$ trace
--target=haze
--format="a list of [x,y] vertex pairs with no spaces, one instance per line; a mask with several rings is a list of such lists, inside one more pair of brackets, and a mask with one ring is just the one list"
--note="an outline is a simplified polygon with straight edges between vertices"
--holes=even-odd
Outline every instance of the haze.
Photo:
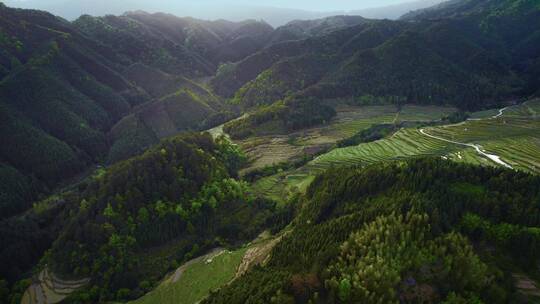
[[233,21],[248,19],[262,19],[274,26],[279,26],[296,19],[310,19],[342,14],[353,14],[371,18],[383,18],[394,19],[409,11],[430,6],[434,4],[442,2],[442,0],[364,0],[360,1],[348,0],[320,1],[300,0],[291,1],[287,0],[267,0],[255,2],[244,0],[206,0],[190,1],[182,0],[178,1],[170,0],[81,0],[8,0],[4,1],[8,6],[46,10],[70,20],[75,19],[83,14],[87,14],[99,16],[109,14],[121,14],[127,11],[140,10],[151,12],[164,12],[182,16],[189,16],[204,19],[225,19]]

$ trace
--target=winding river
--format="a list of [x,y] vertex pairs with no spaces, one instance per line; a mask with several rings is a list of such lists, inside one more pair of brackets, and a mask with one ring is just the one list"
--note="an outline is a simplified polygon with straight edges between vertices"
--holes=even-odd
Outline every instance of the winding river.
[[[503,161],[498,155],[486,153],[486,152],[482,150],[481,146],[477,144],[466,143],[450,140],[440,137],[429,134],[423,129],[419,129],[420,133],[428,137],[453,144],[465,146],[469,147],[474,148],[476,152],[480,155],[489,159],[497,164],[505,167],[510,169],[514,169],[511,165]],[[506,107],[501,109],[500,109],[498,114],[493,116],[487,119],[496,119],[500,117],[504,114],[504,111],[510,107]],[[468,119],[474,121],[482,120],[484,119]]]

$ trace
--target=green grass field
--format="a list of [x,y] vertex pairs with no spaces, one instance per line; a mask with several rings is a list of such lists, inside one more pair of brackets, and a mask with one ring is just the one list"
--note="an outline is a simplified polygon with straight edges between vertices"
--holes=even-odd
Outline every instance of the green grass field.
[[351,136],[376,124],[390,123],[408,121],[435,121],[456,111],[453,107],[403,105],[400,110],[393,105],[359,106],[339,105],[336,108],[337,115],[327,124],[309,128],[286,135],[270,135],[254,137],[243,140],[237,142],[252,160],[252,164],[246,171],[278,163],[301,158],[305,155],[313,155],[317,152],[332,145],[341,140]]
[[[367,165],[381,161],[387,161],[404,159],[423,156],[432,156],[480,165],[499,166],[494,161],[478,153],[474,148],[429,137],[421,133],[419,129],[413,128],[406,128],[399,131],[390,137],[380,140],[351,147],[335,149],[318,157],[303,167],[292,171],[282,173],[259,180],[252,186],[260,193],[275,199],[284,199],[293,192],[304,190],[315,175],[333,166],[344,166]],[[509,108],[499,118],[490,118],[499,113],[496,109],[472,114],[476,118],[485,117],[480,120],[472,120],[459,124],[424,128],[427,133],[444,139],[461,143],[480,145],[484,152],[498,156],[503,161],[516,169],[529,172],[540,173],[540,114],[540,99]],[[437,119],[436,113],[440,108],[411,107],[399,114],[399,120],[433,120]],[[439,117],[450,113],[440,112]]]
[[176,282],[173,282],[172,276],[164,280],[158,287],[141,298],[135,301],[128,303],[135,304],[154,304],[158,303],[163,304],[190,304],[198,302],[208,295],[211,290],[215,290],[231,281],[233,279],[245,253],[248,248],[243,248],[230,252],[226,250],[213,258],[211,263],[207,263],[206,259],[201,259],[187,266]]

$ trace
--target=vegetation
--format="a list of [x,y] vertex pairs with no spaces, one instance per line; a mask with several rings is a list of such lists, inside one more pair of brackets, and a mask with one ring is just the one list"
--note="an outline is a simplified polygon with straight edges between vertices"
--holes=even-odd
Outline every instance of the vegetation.
[[444,290],[451,297],[469,298],[469,299],[494,283],[487,266],[482,263],[465,237],[454,233],[446,234],[433,238],[427,215],[409,213],[403,216],[392,214],[388,216],[379,217],[365,226],[358,232],[351,235],[341,246],[338,258],[328,266],[326,271],[329,279],[325,280],[325,285],[329,290],[331,301],[372,303],[380,301],[387,302],[397,302],[404,299],[409,302],[432,302],[444,300],[435,290]]
[[202,299],[212,291],[226,284],[234,278],[237,268],[246,252],[246,248],[242,248],[232,252],[226,251],[219,251],[216,255],[206,259],[199,259],[185,268],[178,279],[174,281],[175,275],[159,285],[156,289],[137,300],[132,302],[133,304],[174,303],[178,303],[178,299],[182,299],[182,302],[187,304],[196,303]]
[[[245,118],[231,122],[225,125],[224,131],[230,135],[234,139],[246,138],[259,132],[276,132],[275,128],[281,129],[287,131],[296,130],[314,125],[328,122],[336,113],[334,109],[326,105],[322,104],[319,100],[312,98],[290,98],[283,101],[277,102],[269,106],[265,107],[253,114]],[[269,122],[275,122],[277,126],[268,125]]]
[[[512,285],[511,272],[533,263],[535,259],[524,258],[510,269],[503,269],[491,259],[485,259],[484,249],[472,247],[470,240],[487,242],[491,246],[504,246],[481,232],[471,219],[471,213],[490,218],[491,222],[538,227],[537,215],[540,211],[537,207],[539,177],[505,170],[474,166],[433,159],[421,159],[406,162],[382,163],[364,168],[348,168],[332,169],[317,177],[303,197],[295,202],[300,210],[293,224],[294,229],[274,248],[267,266],[253,270],[211,296],[205,303],[256,303],[260,302],[291,303],[324,303],[375,302],[379,299],[417,303],[451,301],[497,303],[510,303],[521,298]],[[524,242],[510,251],[517,253],[535,249],[535,241]],[[507,254],[507,250],[497,252],[501,257]],[[264,293],[258,286],[265,286]],[[511,240],[512,233],[506,239]]]
[[339,141],[337,144],[338,147],[342,147],[353,146],[363,143],[375,141],[386,137],[399,129],[399,126],[395,125],[385,124],[382,124],[373,126],[368,129],[361,131],[349,138]]
[[[219,245],[225,245],[252,238],[264,227],[270,223],[273,207],[272,203],[252,197],[248,185],[229,178],[229,170],[233,171],[238,165],[238,157],[234,156],[236,152],[225,139],[215,144],[209,135],[192,135],[169,139],[140,156],[108,168],[106,173],[90,183],[79,193],[78,200],[70,212],[72,216],[53,245],[48,257],[48,264],[55,273],[93,278],[89,293],[79,293],[78,297],[89,297],[93,300],[115,299],[120,300],[141,296],[144,291],[137,282],[145,280],[153,282],[162,276],[172,264],[163,263],[162,260],[183,261],[203,250]],[[170,246],[169,252],[165,257],[145,253],[148,248],[156,248]]]
[[[534,29],[538,28],[538,6],[529,1],[506,0],[495,3],[487,0],[471,1],[463,0],[439,9],[434,9],[438,17],[405,18],[412,22],[379,20],[366,21],[307,39],[273,45],[237,63],[213,79],[212,84],[217,92],[249,108],[263,104],[281,103],[284,98],[313,98],[318,101],[339,98],[349,99],[352,103],[364,105],[388,103],[399,105],[408,103],[438,105],[453,105],[463,110],[476,110],[496,105],[502,101],[529,96],[537,91],[538,33]],[[257,111],[261,114],[268,111],[265,107]],[[250,128],[256,128],[258,124],[252,123]]]
[[[540,279],[538,260],[540,237],[540,177],[530,174],[540,172],[539,100],[521,101],[539,92],[540,5],[528,0],[457,0],[392,21],[340,16],[312,21],[298,21],[276,30],[263,22],[206,21],[140,12],[100,17],[82,16],[72,23],[44,12],[8,8],[0,4],[0,177],[0,302],[13,303],[34,299],[42,293],[49,301],[72,303],[133,302],[246,303],[523,303],[540,294],[534,282]],[[227,137],[194,132],[212,128],[244,113],[240,118],[213,129],[214,134],[227,132],[238,147]],[[264,244],[245,244],[265,230]],[[506,108],[493,111],[469,112],[497,106]]]

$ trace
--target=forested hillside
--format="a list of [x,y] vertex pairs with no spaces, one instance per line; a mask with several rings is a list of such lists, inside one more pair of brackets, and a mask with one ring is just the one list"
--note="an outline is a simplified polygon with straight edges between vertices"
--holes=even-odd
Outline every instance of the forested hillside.
[[540,93],[540,4],[535,0],[453,0],[432,8],[413,12],[396,21],[367,19],[359,16],[340,16],[292,22],[275,30],[263,21],[207,21],[161,13],[129,12],[119,16],[82,16],[72,23],[43,11],[12,9],[0,3],[0,262],[0,303],[123,303],[129,301],[178,303],[187,292],[190,303],[524,303],[540,298],[538,258],[540,251],[540,193],[538,128],[540,103],[533,96]]
[[0,3],[0,134],[4,141],[0,149],[1,179],[9,179],[13,187],[5,186],[0,203],[2,218],[24,210],[42,193],[47,193],[63,182],[80,174],[95,164],[112,163],[140,153],[163,138],[184,130],[200,130],[219,124],[233,116],[222,99],[191,79],[213,75],[220,63],[240,59],[262,47],[272,30],[267,24],[251,21],[237,23],[222,21],[208,22],[162,14],[131,13],[120,17],[111,16],[100,18],[84,16],[71,23],[45,12],[9,8]]
[[[276,44],[223,69],[212,81],[212,85],[218,93],[249,109],[257,105],[268,105],[291,98],[312,97],[323,102],[329,99],[344,99],[357,104],[385,103],[450,104],[466,110],[480,109],[520,97],[525,97],[535,93],[539,85],[538,81],[540,6],[533,0],[513,1],[466,0],[458,2],[463,12],[442,13],[447,9],[432,9],[441,15],[437,18],[406,18],[402,21],[367,20],[358,25],[334,31],[326,35]],[[260,123],[246,123],[252,130]],[[271,120],[285,119],[279,115]]]
[[305,194],[294,202],[299,210],[291,230],[273,250],[265,266],[255,268],[244,276],[211,295],[204,303],[380,303],[404,302],[409,303],[521,303],[523,295],[518,294],[513,284],[512,275],[516,272],[537,276],[535,265],[538,252],[540,177],[504,170],[456,164],[452,162],[432,159],[422,159],[405,162],[383,163],[364,168],[350,168],[332,169],[316,178]]
[[[182,262],[217,246],[227,246],[253,239],[263,228],[278,224],[274,219],[277,214],[273,203],[253,196],[250,192],[249,185],[233,178],[242,160],[242,155],[224,139],[214,142],[209,135],[192,134],[169,139],[139,156],[112,166],[70,191],[36,205],[29,216],[4,222],[1,233],[2,249],[0,255],[2,261],[1,276],[10,280],[18,279],[49,249],[40,264],[62,277],[91,278],[91,285],[73,297],[89,301],[122,300],[132,299],[143,295],[168,271],[177,267]],[[56,221],[50,221],[51,214],[57,214]],[[21,250],[28,254],[20,255]],[[143,280],[148,283],[140,285]]]

